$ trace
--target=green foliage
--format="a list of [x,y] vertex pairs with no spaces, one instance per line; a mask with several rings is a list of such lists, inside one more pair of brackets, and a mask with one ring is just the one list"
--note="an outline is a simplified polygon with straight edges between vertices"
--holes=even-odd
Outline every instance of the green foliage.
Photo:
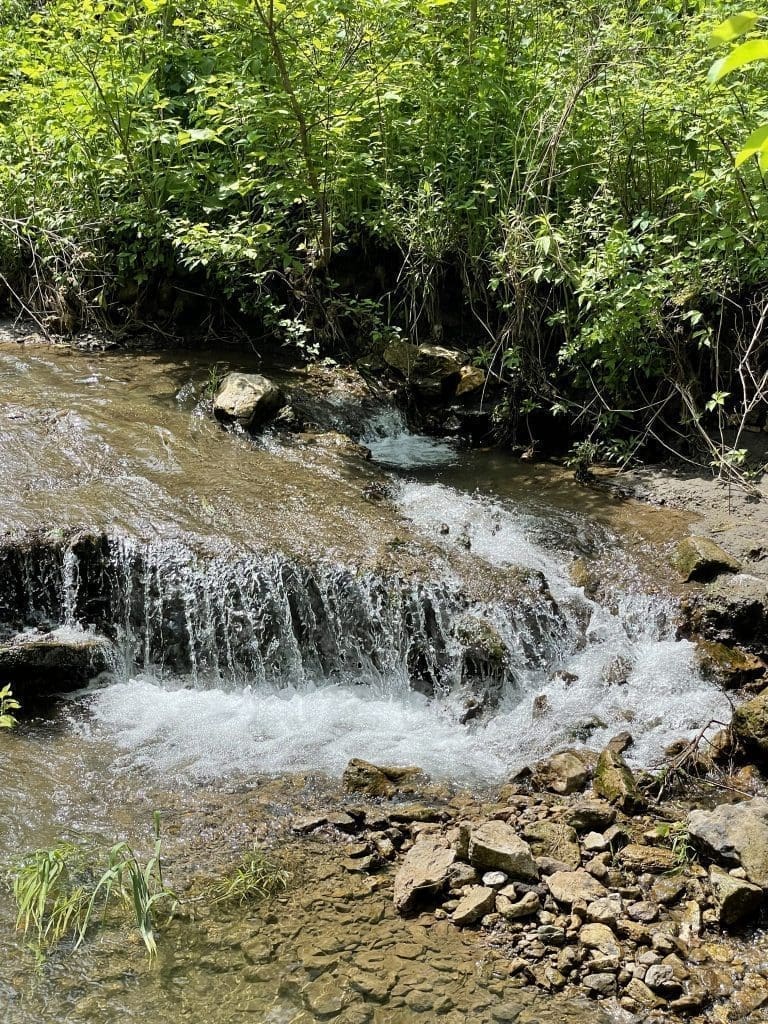
[[20,703],[14,699],[9,684],[0,688],[0,729],[12,729],[16,724],[16,719],[11,712],[20,709]]
[[675,867],[672,871],[680,871],[695,861],[698,856],[697,852],[690,839],[690,835],[686,823],[682,821],[663,823],[656,827],[656,832],[659,837],[665,840],[673,852],[675,859]]
[[269,857],[260,847],[254,846],[250,852],[244,856],[231,875],[221,880],[211,887],[208,894],[212,903],[233,903],[242,904],[272,897],[278,895],[286,890],[291,880],[291,873]]
[[159,816],[155,814],[155,845],[151,856],[143,866],[132,848],[127,842],[116,843],[107,851],[105,864],[93,859],[95,853],[69,843],[60,843],[50,849],[40,849],[24,857],[12,872],[13,895],[17,906],[17,925],[26,935],[33,933],[33,946],[40,956],[68,937],[78,949],[98,915],[103,922],[114,905],[132,919],[150,958],[156,955],[155,918],[161,904],[172,913],[176,903],[174,895],[163,884]]
[[190,315],[196,294],[216,301],[308,354],[400,331],[413,338],[438,336],[474,350],[490,374],[535,408],[587,406],[579,430],[611,437],[631,428],[663,425],[693,431],[718,417],[705,407],[709,394],[728,391],[737,364],[728,335],[751,329],[749,300],[766,282],[768,197],[751,152],[762,159],[766,139],[759,128],[743,146],[745,109],[761,109],[767,75],[756,62],[738,90],[698,88],[711,61],[712,23],[727,18],[713,36],[717,45],[736,43],[712,77],[719,79],[761,53],[761,39],[751,37],[757,14],[736,15],[720,0],[681,6],[671,0],[586,0],[578,9],[505,0],[408,3],[404,0],[189,0],[50,0],[44,5],[7,0],[0,16],[0,288],[49,323],[69,329],[93,316]]

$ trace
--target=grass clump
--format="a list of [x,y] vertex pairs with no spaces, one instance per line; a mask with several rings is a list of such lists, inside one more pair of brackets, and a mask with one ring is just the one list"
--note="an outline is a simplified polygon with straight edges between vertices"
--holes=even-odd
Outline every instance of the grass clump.
[[213,904],[230,903],[244,904],[276,896],[286,891],[292,877],[291,872],[282,867],[259,847],[255,846],[243,857],[232,873],[212,885],[208,891],[210,900]]
[[0,729],[10,729],[15,727],[17,721],[12,712],[20,708],[19,702],[13,698],[11,690],[9,685],[0,688]]
[[11,873],[12,889],[17,908],[17,925],[25,935],[32,934],[32,946],[40,957],[66,939],[71,939],[74,949],[79,948],[92,926],[105,922],[111,910],[115,909],[134,923],[151,960],[156,954],[155,922],[158,910],[164,905],[172,915],[178,901],[163,882],[159,815],[155,815],[155,843],[151,857],[143,864],[127,841],[115,844],[107,851],[105,864],[99,864],[100,858],[87,849],[63,842],[49,849],[39,849],[25,856]]

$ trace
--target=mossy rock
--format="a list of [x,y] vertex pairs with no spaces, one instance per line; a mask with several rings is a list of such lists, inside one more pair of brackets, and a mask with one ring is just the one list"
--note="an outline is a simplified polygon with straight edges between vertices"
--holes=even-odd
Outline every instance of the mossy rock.
[[763,758],[768,757],[768,688],[753,698],[745,702],[735,709],[732,721],[732,731],[735,738],[746,750]]
[[740,563],[714,541],[709,538],[701,536],[690,536],[678,544],[671,563],[686,582],[704,582],[709,581],[724,573],[738,573],[741,568]]
[[642,798],[633,773],[621,755],[607,746],[600,755],[594,772],[593,787],[595,793],[625,811],[631,811],[642,805]]

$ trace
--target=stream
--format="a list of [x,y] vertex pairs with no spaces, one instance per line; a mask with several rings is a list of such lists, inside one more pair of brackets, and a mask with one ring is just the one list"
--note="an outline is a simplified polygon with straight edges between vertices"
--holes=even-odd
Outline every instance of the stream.
[[[627,756],[637,766],[653,765],[669,743],[728,713],[725,695],[699,672],[693,645],[676,637],[676,597],[666,569],[665,553],[686,528],[685,516],[658,512],[578,487],[556,468],[513,464],[502,452],[465,450],[456,442],[413,435],[397,411],[287,365],[267,371],[294,394],[316,430],[251,438],[222,428],[209,416],[204,387],[217,354],[199,352],[81,355],[40,346],[0,345],[0,531],[7,538],[0,562],[0,622],[65,639],[107,638],[109,668],[85,688],[60,698],[0,739],[0,863],[62,837],[149,843],[152,810],[161,809],[166,827],[169,870],[182,889],[196,875],[216,872],[254,839],[284,837],[287,815],[331,799],[349,758],[421,766],[439,785],[481,794],[556,748],[586,744],[598,750],[615,733],[629,729],[635,741]],[[424,947],[417,961],[470,963],[469,941],[446,928],[439,941],[395,918],[385,893],[358,880],[336,893],[331,850],[308,847],[296,869],[304,885],[280,907],[173,922],[157,967],[146,967],[140,948],[114,928],[74,955],[56,954],[38,970],[16,933],[7,900],[0,910],[0,1021],[21,1024],[42,1020],[305,1021],[328,1019],[294,981],[303,939],[325,949],[349,926],[355,933],[343,959],[410,942]],[[487,963],[481,968],[433,967],[448,998],[441,1020],[482,1020],[499,983]],[[350,1008],[338,1020],[408,1021],[417,1017],[376,1004],[357,1019]],[[342,442],[339,431],[368,447],[370,461]],[[258,360],[238,357],[238,368],[264,370]],[[576,569],[586,568],[597,585],[587,587]]]

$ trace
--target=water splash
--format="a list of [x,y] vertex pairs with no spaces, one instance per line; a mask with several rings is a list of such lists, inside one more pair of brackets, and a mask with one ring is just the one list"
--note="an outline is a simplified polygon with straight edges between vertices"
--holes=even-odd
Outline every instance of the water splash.
[[373,460],[385,466],[400,469],[411,469],[449,464],[457,460],[456,446],[449,441],[411,432],[407,427],[404,416],[398,409],[392,407],[378,413],[370,419],[360,441],[370,449]]

